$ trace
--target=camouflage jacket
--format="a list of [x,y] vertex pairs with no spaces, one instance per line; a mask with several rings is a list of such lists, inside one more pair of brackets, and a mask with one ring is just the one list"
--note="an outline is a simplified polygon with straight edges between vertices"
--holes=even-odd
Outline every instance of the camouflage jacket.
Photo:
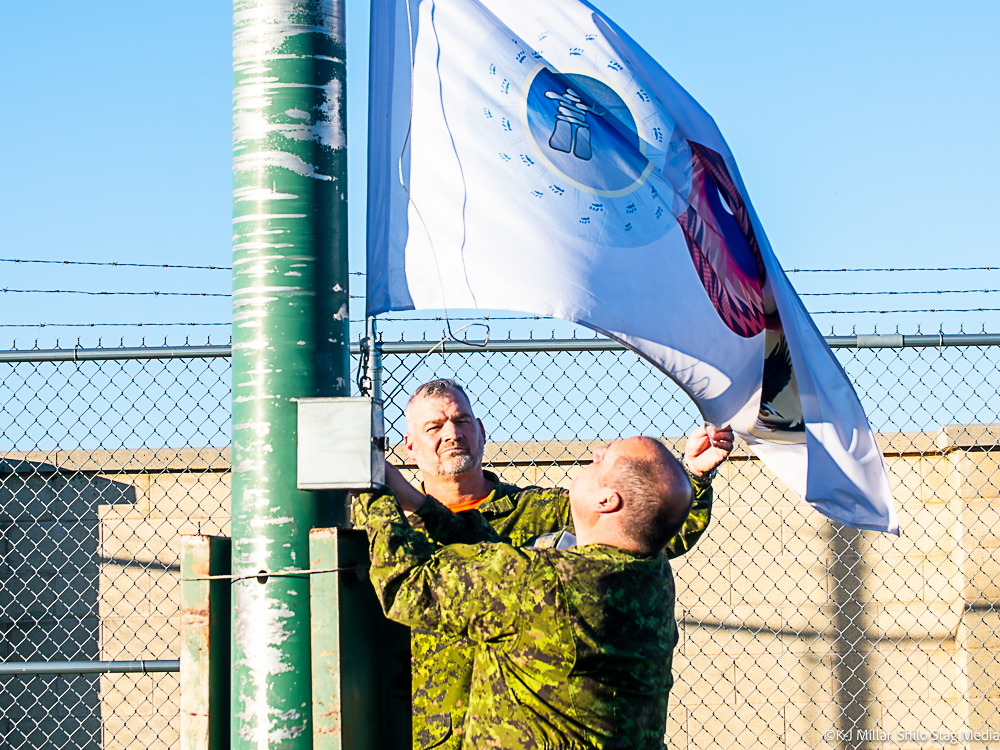
[[[573,530],[567,489],[558,488],[518,487],[501,482],[488,470],[485,476],[496,484],[479,509],[456,514],[431,498],[419,512],[410,516],[411,525],[424,531],[430,539],[441,545],[495,541],[504,541],[520,547],[530,544],[540,536],[564,529]],[[430,631],[414,627],[411,638],[412,666],[413,750],[436,748],[455,750],[461,747],[465,713],[468,709],[472,680],[475,645],[465,638],[451,634]],[[665,553],[670,559],[683,554],[692,548],[709,524],[712,504],[711,480],[691,476],[695,491],[694,504],[685,525],[669,544]]]
[[564,550],[515,547],[504,543],[439,546],[411,527],[393,497],[383,496],[361,502],[355,516],[369,535],[372,563],[371,578],[388,616],[411,627],[428,629],[476,643],[468,711],[464,721],[462,748],[614,748],[642,750],[662,747],[671,679],[671,657],[678,638],[674,615],[674,585],[668,560],[663,556],[642,557],[608,545],[593,544]]

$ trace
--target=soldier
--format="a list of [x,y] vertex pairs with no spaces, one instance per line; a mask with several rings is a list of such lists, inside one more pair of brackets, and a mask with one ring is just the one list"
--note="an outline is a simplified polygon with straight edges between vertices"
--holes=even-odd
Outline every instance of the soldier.
[[[569,499],[576,544],[562,550],[550,544],[526,548],[505,543],[480,513],[452,513],[434,499],[410,487],[394,467],[387,466],[387,482],[398,501],[390,494],[365,496],[355,505],[356,518],[369,534],[372,562],[371,576],[387,616],[409,625],[475,643],[474,664],[461,744],[463,748],[662,748],[670,686],[672,651],[677,642],[673,579],[663,551],[689,517],[695,493],[680,464],[660,442],[642,437],[617,441],[594,452],[594,461],[573,481]],[[412,528],[403,514],[404,506],[422,512],[426,534]],[[489,538],[491,543],[439,545],[430,539]],[[713,470],[729,451],[709,447],[715,457],[704,461]]]
[[[403,507],[413,513],[409,522],[439,544],[487,542],[478,524],[465,528],[459,518],[482,515],[499,539],[520,547],[573,525],[568,492],[561,488],[517,487],[501,482],[496,475],[482,468],[486,433],[462,387],[453,380],[441,379],[428,382],[416,389],[406,408],[407,433],[403,441],[410,457],[419,467],[422,480],[420,490],[439,502]],[[474,646],[456,635],[415,630],[411,636],[414,750],[439,747],[457,750],[462,744],[462,730],[471,688]],[[687,443],[684,464],[696,494],[687,521],[666,547],[669,558],[688,552],[708,525],[711,508],[711,474],[732,448],[732,432],[722,430],[711,438],[701,427]],[[450,529],[451,536],[442,536],[442,529]],[[478,509],[478,514],[462,513]]]

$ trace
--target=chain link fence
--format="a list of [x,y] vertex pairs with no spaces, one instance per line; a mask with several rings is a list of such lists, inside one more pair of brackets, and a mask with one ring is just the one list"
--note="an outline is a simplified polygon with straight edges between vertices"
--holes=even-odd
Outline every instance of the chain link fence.
[[[713,526],[695,550],[675,563],[680,631],[667,737],[672,748],[998,747],[1000,728],[1000,516],[1000,340],[992,336],[852,337],[830,339],[881,438],[903,528],[899,538],[840,527],[800,503],[741,447],[717,478]],[[7,748],[177,748],[179,741],[178,680],[171,666],[179,651],[179,564],[180,534],[229,534],[229,347],[0,353],[0,668],[0,746]],[[488,458],[499,475],[521,484],[567,484],[596,444],[639,433],[679,440],[700,420],[696,408],[670,381],[639,358],[603,340],[496,342],[485,349],[455,344],[425,358],[429,343],[385,343],[382,350],[387,436],[399,456],[405,400],[416,384],[435,376],[455,377],[466,385],[489,432]],[[130,673],[110,672],[93,662],[130,662]],[[10,674],[28,664],[45,674]]]

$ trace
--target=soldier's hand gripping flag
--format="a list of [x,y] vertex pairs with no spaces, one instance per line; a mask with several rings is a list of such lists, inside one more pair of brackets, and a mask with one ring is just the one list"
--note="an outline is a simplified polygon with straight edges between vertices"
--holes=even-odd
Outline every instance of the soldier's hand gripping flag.
[[617,339],[657,365],[694,399],[708,423],[732,426],[782,481],[829,518],[852,526],[899,533],[882,454],[851,385],[780,268],[755,213],[731,152],[711,117],[652,58],[594,6],[580,0],[372,0],[367,299],[369,315],[392,310],[452,308],[511,309],[570,320]]

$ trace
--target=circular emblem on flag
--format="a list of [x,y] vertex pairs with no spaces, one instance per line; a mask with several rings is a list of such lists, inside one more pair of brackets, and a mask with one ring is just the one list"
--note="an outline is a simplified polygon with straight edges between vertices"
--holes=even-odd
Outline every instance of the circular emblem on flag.
[[672,213],[673,188],[659,171],[680,147],[673,121],[653,95],[643,89],[628,66],[591,34],[574,42],[541,30],[531,45],[498,30],[480,49],[468,78],[467,116],[484,172],[492,173],[489,189],[502,200],[542,221],[547,232],[566,234],[597,245],[634,248],[650,244],[677,226]]
[[535,147],[557,174],[596,195],[610,197],[626,195],[641,186],[652,164],[643,153],[643,143],[637,133],[637,124],[627,105],[611,87],[594,77],[581,74],[559,74],[544,66],[539,66],[527,85],[525,119]]

